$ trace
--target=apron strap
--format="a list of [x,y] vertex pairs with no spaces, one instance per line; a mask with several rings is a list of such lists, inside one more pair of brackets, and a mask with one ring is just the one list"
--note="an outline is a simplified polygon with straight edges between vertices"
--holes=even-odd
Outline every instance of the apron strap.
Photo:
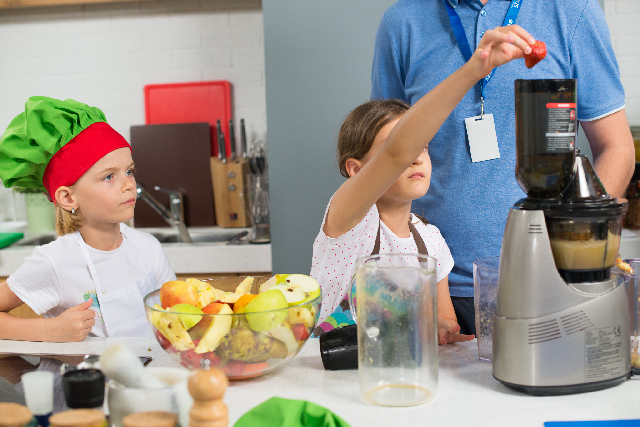
[[418,249],[418,253],[422,255],[429,255],[425,244],[420,234],[417,230],[414,224],[410,221],[409,222],[409,226],[415,242],[416,244]]
[[[412,235],[416,244],[419,254],[424,255],[429,255],[425,244],[420,234],[415,227],[411,221],[409,221],[409,227]],[[381,220],[379,226],[373,250],[370,255],[379,255],[380,246],[381,226]]]

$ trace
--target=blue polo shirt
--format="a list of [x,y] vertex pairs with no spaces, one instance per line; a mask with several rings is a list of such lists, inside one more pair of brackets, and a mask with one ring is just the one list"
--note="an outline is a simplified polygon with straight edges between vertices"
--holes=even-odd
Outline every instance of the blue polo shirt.
[[[600,118],[624,108],[624,92],[603,11],[596,0],[522,0],[516,23],[528,31],[533,37],[546,43],[548,55],[532,69],[527,69],[523,60],[515,60],[497,69],[485,90],[485,112],[494,114],[500,159],[471,163],[464,119],[480,114],[480,88],[478,84],[470,90],[442,126],[429,145],[433,169],[430,188],[426,195],[413,203],[413,212],[422,215],[439,228],[450,248],[456,264],[449,276],[451,296],[473,297],[473,260],[500,255],[503,232],[509,210],[516,201],[525,196],[515,179],[515,146],[514,79],[531,79],[577,78],[578,82],[578,119],[584,121]],[[413,104],[466,62],[456,42],[443,0],[399,0],[384,13],[376,37],[372,76],[372,99],[397,98]],[[511,0],[489,0],[485,6],[480,0],[447,0],[455,6],[464,27],[470,47],[474,50],[485,31],[502,25]]]

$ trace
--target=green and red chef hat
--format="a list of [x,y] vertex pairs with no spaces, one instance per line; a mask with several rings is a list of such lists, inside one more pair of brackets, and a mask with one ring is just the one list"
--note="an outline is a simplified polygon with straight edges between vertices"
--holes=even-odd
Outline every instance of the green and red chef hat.
[[48,193],[50,200],[54,197],[56,190],[62,186],[71,186],[92,166],[105,155],[117,149],[130,146],[125,139],[108,124],[104,115],[100,109],[69,99],[64,101],[42,96],[29,97],[25,104],[25,111],[14,118],[0,139],[0,178],[6,188],[17,186],[42,189]]

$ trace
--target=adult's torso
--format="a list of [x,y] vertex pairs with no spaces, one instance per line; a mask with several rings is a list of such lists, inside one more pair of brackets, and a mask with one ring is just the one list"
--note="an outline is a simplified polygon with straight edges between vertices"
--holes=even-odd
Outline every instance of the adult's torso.
[[[514,79],[576,78],[573,38],[590,0],[564,1],[521,0],[517,23],[538,39],[547,43],[548,56],[534,68],[528,70],[522,60],[513,61],[497,69],[485,89],[485,112],[494,114],[500,154],[500,159],[475,163],[471,163],[463,120],[480,114],[480,89],[478,84],[468,92],[430,143],[429,152],[433,165],[431,186],[426,196],[414,202],[413,211],[426,217],[439,228],[449,245],[456,264],[449,277],[452,296],[472,296],[472,264],[475,259],[499,255],[504,226],[509,209],[514,203],[525,195],[515,181],[515,127],[513,85]],[[401,0],[386,12],[384,18],[397,48],[399,74],[403,80],[405,100],[412,104],[463,65],[465,60],[455,40],[443,0]],[[470,47],[474,50],[485,31],[502,25],[511,2],[506,0],[489,0],[485,6],[478,0],[460,0],[456,10],[462,21]],[[583,109],[579,107],[579,118],[592,118],[597,113],[590,100]],[[376,93],[375,65],[373,97],[403,97],[398,94],[386,94]],[[592,84],[586,78],[579,81],[578,86]]]

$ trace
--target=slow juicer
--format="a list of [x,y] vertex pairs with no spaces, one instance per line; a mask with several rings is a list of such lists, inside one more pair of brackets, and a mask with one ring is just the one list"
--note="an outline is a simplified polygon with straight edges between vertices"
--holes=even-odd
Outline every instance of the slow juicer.
[[629,306],[623,278],[612,271],[619,249],[622,220],[628,205],[608,195],[587,158],[576,153],[575,143],[577,134],[576,80],[515,80],[517,180],[528,196],[511,207],[505,228],[500,258],[497,299],[493,327],[493,376],[507,386],[533,395],[550,395],[576,393],[603,389],[621,383],[630,376]]

